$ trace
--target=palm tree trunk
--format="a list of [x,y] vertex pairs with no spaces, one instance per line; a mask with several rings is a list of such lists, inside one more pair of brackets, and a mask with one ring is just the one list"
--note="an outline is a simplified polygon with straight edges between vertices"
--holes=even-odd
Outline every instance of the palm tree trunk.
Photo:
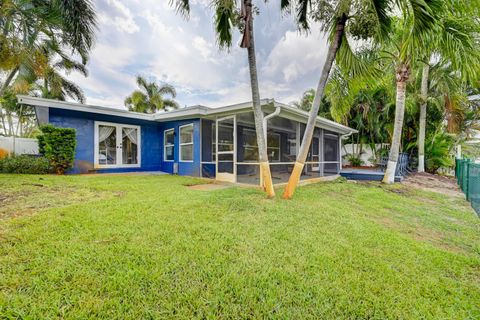
[[322,99],[324,94],[324,90],[335,58],[343,37],[345,26],[347,19],[347,15],[342,15],[337,21],[335,35],[329,49],[326,61],[325,61],[317,88],[305,131],[300,148],[299,153],[296,159],[295,165],[283,194],[283,199],[291,199],[299,182],[301,174],[303,170],[313,135],[320,105]]
[[19,67],[18,66],[11,70],[11,71],[7,77],[5,81],[0,89],[0,95],[1,97],[4,93],[6,89],[10,84],[12,80],[13,80],[19,69]]
[[410,67],[402,62],[396,69],[396,80],[397,86],[395,116],[393,136],[390,148],[389,158],[386,171],[382,182],[388,184],[394,183],[396,170],[399,154],[402,133],[404,116],[406,93],[406,84],[410,74]]
[[425,151],[425,142],[426,120],[426,113],[428,93],[429,66],[427,63],[423,68],[422,75],[421,90],[421,94],[422,100],[420,108],[419,130],[418,141],[418,172],[425,172],[425,159],[424,155]]
[[3,109],[0,103],[0,116],[2,123],[2,128],[5,136],[7,136],[7,128],[5,120],[5,116],[3,112]]
[[251,0],[244,0],[245,9],[250,17],[246,22],[250,25],[247,29],[250,33],[249,45],[247,47],[252,95],[254,118],[257,140],[259,154],[260,170],[261,179],[263,186],[268,198],[272,198],[275,197],[275,191],[273,185],[268,156],[266,137],[264,133],[263,123],[264,115],[261,106],[258,81],[256,62],[254,39],[253,26],[252,4]]

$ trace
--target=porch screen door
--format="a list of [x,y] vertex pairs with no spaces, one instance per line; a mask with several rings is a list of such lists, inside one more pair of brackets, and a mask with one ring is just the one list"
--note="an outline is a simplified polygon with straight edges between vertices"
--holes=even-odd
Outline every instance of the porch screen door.
[[235,115],[223,118],[217,119],[216,124],[216,147],[217,151],[216,164],[216,180],[235,183],[236,181],[236,120]]

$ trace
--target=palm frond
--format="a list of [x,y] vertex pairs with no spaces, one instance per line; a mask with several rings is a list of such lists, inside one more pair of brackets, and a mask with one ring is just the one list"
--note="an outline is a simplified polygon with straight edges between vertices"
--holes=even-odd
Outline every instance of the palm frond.
[[149,85],[147,80],[143,77],[139,75],[136,78],[136,82],[138,86],[146,91],[148,91],[148,87]]
[[167,84],[162,84],[158,89],[158,93],[163,96],[164,95],[169,95],[173,98],[177,97],[176,96],[176,92],[175,88],[171,85]]
[[378,73],[369,60],[367,54],[359,55],[353,52],[353,51],[345,34],[344,34],[342,39],[341,44],[336,57],[336,61],[339,66],[346,72],[352,75],[352,77],[365,76],[374,76]]
[[215,26],[218,44],[220,48],[230,48],[232,44],[233,32],[233,21],[235,17],[235,0],[216,0],[215,5]]
[[190,12],[190,1],[188,0],[170,0],[170,5],[174,6],[177,12],[184,16],[184,17],[188,17]]
[[180,107],[178,103],[175,101],[171,99],[164,99],[163,101],[164,107],[170,108],[173,109],[178,109]]

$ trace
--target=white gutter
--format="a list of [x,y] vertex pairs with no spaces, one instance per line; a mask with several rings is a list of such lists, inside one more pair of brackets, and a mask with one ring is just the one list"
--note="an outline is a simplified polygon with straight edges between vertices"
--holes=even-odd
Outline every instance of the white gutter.
[[279,115],[281,111],[281,106],[277,104],[273,101],[275,107],[275,111],[272,113],[268,115],[263,118],[263,128],[265,139],[266,142],[267,140],[267,126],[268,120],[275,117]]
[[[164,121],[193,118],[231,112],[237,112],[241,110],[251,110],[251,102],[237,104],[216,108],[211,108],[199,105],[180,109],[172,111],[153,114],[148,114],[133,112],[123,109],[82,104],[22,95],[17,95],[17,98],[20,103],[41,107],[55,108],[69,110],[117,116],[150,121]],[[260,104],[265,105],[273,102],[276,110],[271,114],[266,116],[266,120],[279,115],[279,113],[286,113],[294,117],[289,119],[296,121],[302,122],[309,118],[309,113],[291,106],[277,102],[272,99],[262,99]],[[316,122],[316,126],[339,133],[355,133],[358,131],[325,118],[317,117]]]

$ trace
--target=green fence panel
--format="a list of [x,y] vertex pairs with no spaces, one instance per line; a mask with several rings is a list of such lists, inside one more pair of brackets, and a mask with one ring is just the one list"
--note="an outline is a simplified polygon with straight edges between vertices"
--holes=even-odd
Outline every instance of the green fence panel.
[[455,173],[457,180],[459,186],[466,196],[466,199],[471,202],[472,207],[480,217],[480,164],[475,163],[469,159],[456,159],[455,163],[456,165],[455,169]]
[[469,173],[468,194],[466,199],[470,201],[472,206],[478,214],[480,211],[480,164],[470,163],[468,167]]

